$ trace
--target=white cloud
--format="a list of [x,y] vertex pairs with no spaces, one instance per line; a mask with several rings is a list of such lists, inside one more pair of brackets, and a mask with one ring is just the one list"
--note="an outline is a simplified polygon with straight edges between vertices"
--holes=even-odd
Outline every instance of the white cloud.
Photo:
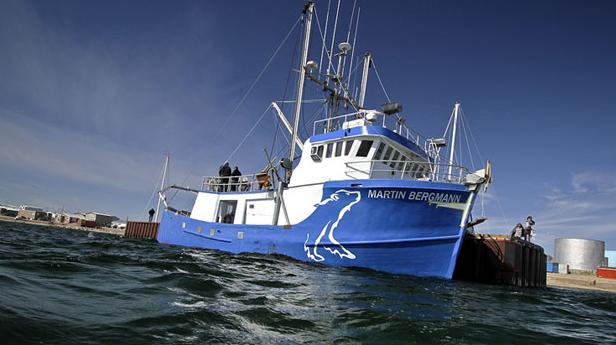
[[2,117],[3,133],[0,137],[0,159],[5,167],[12,166],[28,170],[40,170],[46,173],[81,183],[101,185],[127,190],[140,190],[145,186],[155,171],[160,170],[151,166],[156,154],[147,154],[111,143],[105,137],[89,135],[81,132],[75,132],[32,120],[24,116],[19,117],[7,116],[5,112]]
[[539,233],[543,232],[551,238],[566,237],[574,237],[595,239],[607,241],[607,247],[616,245],[616,175],[603,172],[583,172],[572,175],[570,187],[558,189],[558,193],[547,195],[544,208],[537,212],[536,217],[537,223],[536,227]]
[[[491,189],[485,197],[485,208],[488,221],[478,226],[477,231],[491,233],[507,233],[518,222],[522,221],[529,214],[533,216],[537,223],[535,227],[537,235],[533,240],[545,248],[548,253],[552,252],[554,239],[565,237],[586,238],[606,241],[606,248],[616,248],[616,173],[586,171],[573,174],[567,184],[563,185],[547,184],[535,189],[535,194],[530,195],[527,200],[515,202],[518,207],[511,208],[519,212],[515,214],[507,214],[501,209],[500,202],[503,195],[497,194],[495,189]],[[474,215],[478,217],[481,213],[481,204],[479,199],[474,208]],[[526,213],[519,213],[522,209],[534,209]]]

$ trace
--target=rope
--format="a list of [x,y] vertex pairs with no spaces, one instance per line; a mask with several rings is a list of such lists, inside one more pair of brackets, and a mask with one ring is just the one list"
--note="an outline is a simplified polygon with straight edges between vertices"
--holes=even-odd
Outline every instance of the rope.
[[247,138],[251,135],[254,130],[264,117],[271,107],[271,103],[261,115],[249,131],[240,142],[232,152],[227,158],[226,161],[228,161],[232,158],[239,148],[243,145]]

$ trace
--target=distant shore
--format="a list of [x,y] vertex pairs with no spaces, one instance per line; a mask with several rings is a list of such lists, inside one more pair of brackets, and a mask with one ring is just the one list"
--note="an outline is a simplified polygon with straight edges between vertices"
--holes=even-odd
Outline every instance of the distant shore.
[[552,287],[572,288],[579,289],[591,290],[609,292],[616,292],[616,279],[611,279],[601,278],[591,275],[567,274],[551,273],[547,273],[547,286]]
[[109,234],[120,236],[124,236],[126,230],[120,229],[106,227],[98,228],[82,227],[75,225],[67,224],[63,224],[46,221],[24,220],[16,220],[14,217],[0,216],[0,221],[18,223],[22,223],[43,226],[81,231],[88,232],[104,233]]

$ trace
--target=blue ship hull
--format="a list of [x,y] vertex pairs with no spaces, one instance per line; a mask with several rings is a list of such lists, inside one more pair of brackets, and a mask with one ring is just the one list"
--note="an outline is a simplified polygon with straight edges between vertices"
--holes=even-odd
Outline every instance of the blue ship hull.
[[383,180],[355,180],[324,183],[323,199],[310,216],[300,223],[290,226],[227,224],[201,221],[167,211],[163,215],[157,239],[161,243],[191,247],[214,249],[234,253],[245,252],[286,255],[302,261],[315,261],[330,265],[362,267],[397,274],[442,277],[451,280],[464,231],[463,206],[472,207],[472,195],[463,185],[423,181]]

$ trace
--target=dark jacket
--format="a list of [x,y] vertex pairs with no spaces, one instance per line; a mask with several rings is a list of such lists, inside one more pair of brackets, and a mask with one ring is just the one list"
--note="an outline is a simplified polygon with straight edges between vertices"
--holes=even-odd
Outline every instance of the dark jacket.
[[230,176],[231,174],[231,169],[228,163],[223,165],[219,168],[219,176],[224,176],[222,177]]

